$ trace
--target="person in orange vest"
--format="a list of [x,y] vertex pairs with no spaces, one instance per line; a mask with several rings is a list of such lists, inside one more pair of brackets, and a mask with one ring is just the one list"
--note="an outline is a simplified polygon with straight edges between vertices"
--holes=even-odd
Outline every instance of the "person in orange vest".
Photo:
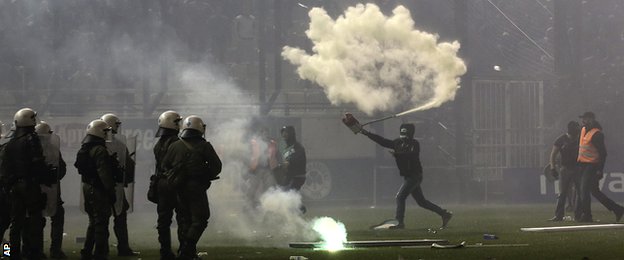
[[603,172],[607,154],[605,143],[604,141],[605,137],[602,131],[602,126],[596,121],[594,112],[586,112],[579,117],[582,119],[583,126],[581,130],[579,145],[579,152],[577,160],[579,164],[581,174],[580,197],[580,204],[579,204],[581,216],[577,221],[584,222],[593,222],[591,211],[591,196],[595,197],[598,201],[615,214],[616,222],[619,222],[624,213],[624,208],[613,201],[600,191],[599,186],[599,181],[603,176]]

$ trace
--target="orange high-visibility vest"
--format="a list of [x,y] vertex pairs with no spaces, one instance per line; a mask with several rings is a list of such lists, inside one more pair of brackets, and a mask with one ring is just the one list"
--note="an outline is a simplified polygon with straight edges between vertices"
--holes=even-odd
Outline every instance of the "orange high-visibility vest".
[[586,132],[586,128],[584,126],[581,131],[579,146],[579,152],[577,160],[578,162],[587,163],[598,163],[600,156],[597,149],[591,142],[592,138],[594,134],[600,131],[598,128],[594,128],[588,132]]

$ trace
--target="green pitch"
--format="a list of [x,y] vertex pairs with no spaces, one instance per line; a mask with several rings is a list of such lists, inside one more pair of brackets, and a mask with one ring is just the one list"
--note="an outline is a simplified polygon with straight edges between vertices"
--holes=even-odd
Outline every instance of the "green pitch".
[[[198,252],[204,252],[203,259],[287,259],[291,256],[304,256],[310,259],[581,259],[585,257],[592,259],[624,259],[624,230],[583,231],[554,233],[527,233],[519,231],[521,227],[540,227],[560,225],[577,225],[578,223],[570,221],[556,223],[545,221],[553,215],[554,205],[490,206],[475,205],[469,206],[444,205],[455,213],[448,229],[432,233],[428,229],[440,226],[440,217],[409,203],[406,215],[406,230],[371,231],[369,227],[393,216],[394,208],[336,207],[309,206],[306,217],[329,216],[344,223],[348,229],[348,241],[364,240],[405,239],[446,239],[453,244],[465,241],[467,245],[481,244],[531,244],[527,247],[467,248],[459,249],[439,249],[421,248],[417,249],[381,248],[352,249],[336,252],[329,252],[304,249],[292,249],[285,243],[280,247],[254,247],[252,242],[230,237],[224,232],[219,232],[219,223],[210,222],[198,246]],[[155,228],[155,211],[146,210],[129,215],[130,242],[134,250],[142,252],[139,258],[129,257],[117,259],[159,259],[157,235]],[[63,247],[71,259],[78,259],[81,244],[75,242],[75,236],[84,236],[87,217],[70,208],[67,213],[66,222],[66,234]],[[614,215],[598,205],[594,209],[594,218],[604,224],[614,222]],[[115,239],[111,229],[111,256],[116,256]],[[483,240],[483,234],[496,234],[497,240]],[[46,226],[46,252],[49,245],[49,230]],[[260,234],[259,238],[269,240],[274,238]]]

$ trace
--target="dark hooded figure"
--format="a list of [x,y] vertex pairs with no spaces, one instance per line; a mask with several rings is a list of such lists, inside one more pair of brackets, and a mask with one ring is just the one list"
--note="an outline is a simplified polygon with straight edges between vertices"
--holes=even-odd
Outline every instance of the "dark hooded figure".
[[299,191],[304,184],[306,179],[306,156],[304,147],[296,140],[296,134],[293,126],[284,126],[281,130],[281,134],[285,144],[285,148],[281,150],[281,164],[278,166],[284,174],[283,179],[278,184],[287,190],[294,190]]
[[446,227],[452,216],[452,213],[425,199],[420,186],[423,178],[423,171],[419,157],[420,150],[420,146],[418,141],[414,139],[415,128],[413,124],[402,124],[400,127],[400,135],[398,139],[390,140],[362,129],[361,133],[365,135],[378,144],[386,148],[392,149],[391,152],[395,159],[400,175],[404,178],[404,182],[398,192],[396,196],[397,209],[395,218],[399,222],[395,229],[404,229],[404,224],[405,206],[407,197],[411,194],[419,206],[432,211],[441,216],[442,220],[442,228]]

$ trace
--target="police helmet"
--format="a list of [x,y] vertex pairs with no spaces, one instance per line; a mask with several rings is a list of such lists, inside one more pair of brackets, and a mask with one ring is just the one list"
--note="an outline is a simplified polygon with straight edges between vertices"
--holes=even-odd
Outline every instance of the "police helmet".
[[108,124],[111,128],[113,134],[114,134],[118,133],[121,122],[118,117],[115,114],[109,113],[102,115],[101,120],[102,120]]
[[185,138],[197,136],[202,136],[205,132],[206,126],[200,117],[199,117],[195,115],[193,115],[186,117],[183,121],[182,128],[183,126],[182,132],[180,136],[183,138]]
[[35,132],[39,135],[47,135],[52,133],[54,131],[52,131],[50,126],[47,122],[43,121],[40,121],[35,127]]
[[91,121],[87,127],[87,135],[90,135],[102,138],[102,139],[106,139],[107,137],[107,132],[112,130],[110,126],[104,121],[99,119]]
[[17,127],[24,127],[35,126],[36,124],[36,118],[37,114],[33,109],[29,108],[23,108],[21,109],[15,113],[14,118],[14,125]]

